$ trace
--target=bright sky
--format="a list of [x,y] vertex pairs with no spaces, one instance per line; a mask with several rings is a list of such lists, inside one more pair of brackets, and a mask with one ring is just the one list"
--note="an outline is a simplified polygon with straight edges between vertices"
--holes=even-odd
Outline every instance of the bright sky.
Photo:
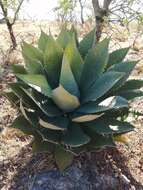
[[23,6],[23,10],[21,14],[21,17],[27,18],[29,19],[30,18],[34,20],[38,19],[40,20],[44,19],[48,19],[51,20],[55,18],[53,8],[55,8],[57,4],[58,0],[29,0],[29,2],[27,3],[25,2]]
[[[59,0],[27,0],[29,1],[25,0],[24,4],[23,5],[22,10],[20,12],[20,18],[35,20],[54,20],[56,16],[53,9],[56,7]],[[80,10],[77,6],[75,10],[75,11],[77,18],[79,18],[78,14],[79,15]],[[89,14],[89,10],[86,6],[86,9],[84,11],[85,16],[87,14]],[[103,1],[104,0],[99,0],[102,5]],[[90,3],[92,1],[90,0],[85,0]],[[9,13],[10,17],[12,15],[9,11],[10,15]],[[4,17],[2,16],[0,15],[0,17]],[[143,6],[142,4],[141,8]],[[139,0],[141,1],[143,0]]]
[[[26,0],[25,1],[23,8],[23,13],[21,10],[21,17],[24,18],[35,20],[54,20],[56,15],[53,10],[57,5],[58,1],[59,0],[29,0],[27,4]],[[143,0],[139,0],[140,3],[133,7],[137,10],[139,8],[138,5],[142,7],[143,5],[141,3]],[[77,6],[75,11],[77,16],[78,15],[80,10]],[[84,13],[84,14],[89,13],[89,12],[88,8],[87,11],[85,8]],[[102,4],[104,0],[99,0],[99,3]],[[90,3],[92,1],[90,0],[86,0],[86,2]],[[117,1],[118,3],[118,0]]]

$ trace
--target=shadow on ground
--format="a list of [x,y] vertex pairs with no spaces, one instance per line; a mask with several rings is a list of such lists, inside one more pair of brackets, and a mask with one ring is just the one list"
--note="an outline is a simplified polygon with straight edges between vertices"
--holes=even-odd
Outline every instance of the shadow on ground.
[[[32,186],[31,184],[37,174],[38,173],[48,171],[56,167],[53,161],[52,157],[53,156],[46,153],[42,154],[32,155],[32,153],[31,149],[28,144],[26,147],[22,148],[20,153],[17,155],[11,160],[7,162],[1,163],[0,164],[2,178],[0,178],[1,182],[0,183],[0,189],[11,190],[32,190]],[[125,158],[123,154],[121,154],[119,150],[115,149],[109,149],[107,150],[106,150],[86,155],[84,154],[76,158],[75,161],[76,165],[80,167],[80,168],[84,168],[84,172],[88,171],[88,174],[92,172],[93,168],[96,168],[100,174],[104,174],[107,176],[115,176],[119,183],[118,188],[115,189],[118,190],[143,190],[143,185],[136,180],[132,175],[130,171],[130,168],[127,167],[128,158]],[[9,185],[4,183],[4,178],[8,178],[8,175],[10,175],[8,171],[14,172],[15,174],[12,179],[7,180],[7,183],[9,183]],[[127,179],[131,182],[127,183],[126,179],[122,180],[121,181],[121,176],[122,174],[127,177]],[[101,186],[99,189],[102,190]],[[109,189],[108,187],[107,189],[103,189],[105,190]],[[96,190],[94,189],[89,189],[92,190]],[[47,189],[42,189],[45,190]]]

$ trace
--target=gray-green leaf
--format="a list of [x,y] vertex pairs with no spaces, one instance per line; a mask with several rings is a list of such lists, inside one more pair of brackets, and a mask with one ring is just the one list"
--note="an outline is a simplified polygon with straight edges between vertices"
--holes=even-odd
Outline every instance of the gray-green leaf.
[[124,73],[118,72],[107,72],[103,74],[102,73],[101,77],[98,78],[94,84],[90,87],[88,91],[83,94],[82,101],[85,103],[89,101],[95,101],[99,98],[106,94],[124,75]]
[[78,124],[74,123],[70,123],[68,127],[68,128],[67,132],[63,135],[62,139],[63,143],[69,146],[74,147],[78,147],[88,143],[90,140],[90,139],[83,131]]
[[112,52],[113,53],[110,53],[108,62],[107,67],[107,68],[115,64],[117,64],[123,61],[127,54],[130,48],[129,47],[127,48],[122,48]]
[[86,35],[81,41],[79,44],[79,51],[83,58],[85,57],[88,52],[92,47],[94,42],[95,34],[95,29],[94,29]]
[[31,87],[39,92],[40,92],[46,96],[51,97],[51,89],[46,79],[43,75],[39,75],[29,74],[25,75],[21,74],[17,74],[16,76],[27,84]]
[[103,41],[96,45],[96,47],[91,49],[88,53],[85,59],[85,61],[82,73],[80,82],[80,86],[82,93],[86,92],[91,86],[99,77],[103,72],[106,66],[108,59],[109,54],[108,53],[109,39],[104,39]]
[[68,151],[67,151],[63,148],[59,146],[57,146],[55,150],[55,157],[56,163],[60,171],[64,171],[68,166],[70,166],[73,160],[73,156],[72,153],[71,153]]

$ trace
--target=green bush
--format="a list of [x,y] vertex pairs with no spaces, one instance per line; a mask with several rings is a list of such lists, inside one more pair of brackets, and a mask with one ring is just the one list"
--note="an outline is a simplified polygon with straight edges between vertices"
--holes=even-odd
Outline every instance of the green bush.
[[22,52],[25,62],[25,67],[18,65],[13,66],[13,71],[15,74],[17,81],[9,84],[11,91],[3,94],[19,109],[19,114],[13,123],[11,127],[19,129],[26,134],[34,136],[33,145],[33,151],[39,152],[44,151],[52,152],[55,156],[56,162],[61,170],[71,163],[74,154],[78,154],[84,151],[93,151],[99,148],[110,146],[115,146],[115,140],[119,140],[123,141],[122,135],[126,133],[134,130],[134,126],[123,119],[128,115],[130,108],[129,101],[135,98],[143,95],[143,93],[140,89],[143,85],[143,81],[137,80],[127,80],[132,71],[137,63],[136,61],[123,61],[129,49],[125,48],[117,50],[111,53],[108,53],[109,39],[105,39],[93,47],[94,35],[94,30],[89,33],[79,42],[75,31],[62,30],[56,40],[42,32],[38,44],[38,48],[26,43],[22,44]]

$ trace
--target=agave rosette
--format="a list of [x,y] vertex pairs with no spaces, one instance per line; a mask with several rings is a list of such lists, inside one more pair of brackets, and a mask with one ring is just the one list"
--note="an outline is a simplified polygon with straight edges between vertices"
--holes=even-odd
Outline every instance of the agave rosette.
[[20,65],[14,65],[13,70],[18,81],[9,84],[11,91],[4,94],[8,99],[20,109],[20,113],[11,126],[19,129],[26,134],[34,136],[33,149],[45,151],[51,151],[58,155],[68,154],[67,150],[74,153],[79,153],[82,151],[88,151],[107,146],[115,146],[114,140],[119,139],[123,134],[134,130],[134,126],[121,118],[129,112],[129,101],[135,98],[143,95],[143,93],[140,89],[143,85],[143,81],[139,80],[127,80],[132,71],[137,63],[136,61],[123,61],[130,48],[124,48],[108,53],[109,39],[105,39],[97,44],[93,48],[94,34],[94,30],[89,33],[79,42],[75,31],[62,30],[56,40],[53,37],[42,32],[38,44],[38,48],[26,43],[22,44],[22,52],[25,62],[25,67]]

